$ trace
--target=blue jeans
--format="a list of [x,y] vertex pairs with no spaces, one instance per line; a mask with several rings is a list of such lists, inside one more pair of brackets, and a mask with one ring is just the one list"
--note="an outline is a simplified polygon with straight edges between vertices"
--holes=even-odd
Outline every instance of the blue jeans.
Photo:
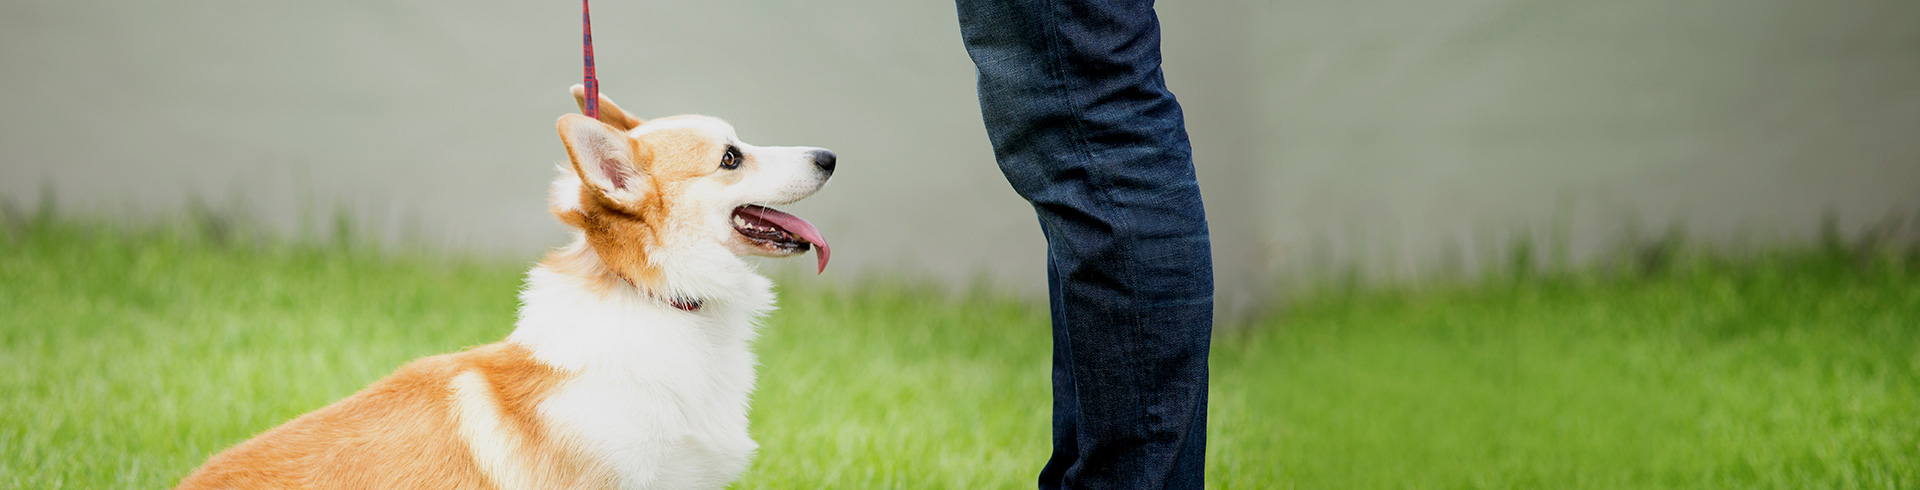
[[1211,335],[1213,280],[1208,231],[1181,108],[1165,86],[1160,68],[1159,25],[1149,0],[956,0],[963,37],[978,74],[978,93],[984,120],[1001,169],[1016,191],[1033,205],[1048,243],[1048,270],[1053,337],[1054,453],[1039,475],[1041,489],[1200,489],[1203,481],[1209,340]]

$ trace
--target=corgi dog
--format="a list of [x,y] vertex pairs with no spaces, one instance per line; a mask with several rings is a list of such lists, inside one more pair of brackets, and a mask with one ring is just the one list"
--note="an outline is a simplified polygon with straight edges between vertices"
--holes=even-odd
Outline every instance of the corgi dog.
[[[708,116],[672,116],[642,121],[601,96],[598,119],[569,114],[558,119],[558,133],[570,158],[551,187],[550,211],[574,231],[572,242],[552,252],[528,273],[515,330],[502,342],[414,361],[357,393],[281,425],[214,456],[178,485],[188,489],[719,489],[746,470],[757,446],[748,434],[748,405],[757,363],[750,347],[760,318],[774,307],[772,284],[741,256],[788,257],[815,250],[821,271],[830,257],[827,243],[808,221],[766,206],[797,202],[821,188],[835,169],[835,154],[822,148],[753,146],[739,140],[730,124]],[[584,88],[576,84],[571,93],[585,111]]]

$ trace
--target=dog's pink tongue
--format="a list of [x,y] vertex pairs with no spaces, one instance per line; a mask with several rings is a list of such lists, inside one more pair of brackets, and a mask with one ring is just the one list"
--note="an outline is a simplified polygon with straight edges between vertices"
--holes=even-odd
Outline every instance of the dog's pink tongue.
[[750,205],[740,208],[745,212],[767,221],[800,238],[809,242],[815,248],[818,261],[818,273],[822,273],[829,260],[830,254],[830,249],[827,242],[818,230],[806,220],[790,214],[762,206]]

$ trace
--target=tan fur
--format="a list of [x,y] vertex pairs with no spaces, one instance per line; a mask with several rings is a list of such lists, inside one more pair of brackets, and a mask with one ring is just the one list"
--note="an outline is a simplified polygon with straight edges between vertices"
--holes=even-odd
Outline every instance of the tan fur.
[[[578,210],[571,210],[558,215],[562,222],[582,230],[604,273],[591,270],[567,269],[572,273],[595,279],[595,283],[605,283],[607,273],[629,283],[654,284],[660,274],[648,258],[647,249],[659,243],[657,224],[666,222],[668,207],[655,186],[648,167],[652,160],[650,151],[630,138],[622,138],[637,161],[597,162],[582,161],[590,154],[584,149],[576,148],[574,141],[566,136],[570,130],[571,121],[563,119],[558,128],[569,155],[571,165],[581,182]],[[589,172],[601,172],[603,164],[624,167],[620,172],[631,176],[618,183],[640,198],[638,202],[616,202],[589,176]],[[606,131],[617,136],[625,133],[609,127]],[[588,263],[583,258],[569,261],[575,264]],[[605,124],[592,121],[579,124]]]
[[[655,159],[647,170],[654,178],[655,185],[687,181],[716,172],[719,168],[715,165],[726,146],[714,142],[696,129],[669,129],[647,132],[635,142],[654,154],[671,155],[675,157]],[[750,157],[742,166],[753,164]],[[669,122],[676,117],[658,119]]]
[[354,395],[293,420],[211,458],[208,463],[182,481],[178,489],[497,489],[486,468],[479,464],[460,429],[452,380],[469,372],[485,380],[501,416],[503,428],[524,444],[525,465],[553,488],[610,488],[612,479],[604,469],[587,467],[586,459],[569,446],[567,438],[543,427],[533,410],[566,379],[565,375],[536,362],[524,348],[500,342],[463,352],[418,359]]
[[660,273],[649,258],[648,249],[658,243],[660,231],[654,223],[663,223],[668,207],[654,194],[650,194],[634,209],[626,209],[602,199],[594,199],[583,195],[597,192],[583,186],[581,225],[587,241],[604,268],[627,282],[648,285],[657,284]]
[[[596,291],[610,291],[622,281],[650,288],[659,287],[659,272],[647,251],[659,244],[660,224],[669,222],[671,206],[685,192],[680,183],[712,173],[717,168],[713,163],[725,149],[692,129],[677,129],[651,132],[626,140],[638,161],[618,162],[630,167],[637,176],[625,183],[641,195],[639,202],[623,203],[609,199],[585,173],[597,171],[598,163],[583,161],[584,152],[566,138],[562,139],[568,150],[571,165],[582,181],[579,209],[554,210],[556,217],[565,224],[582,231],[591,250],[557,250],[542,263],[574,276],[588,278]],[[602,121],[619,110],[611,101],[602,98]],[[569,129],[564,120],[558,130],[564,135]],[[677,155],[654,159],[655,155]],[[597,260],[583,255],[592,253]],[[614,133],[625,134],[616,127]]]
[[[625,283],[625,279],[605,267],[594,254],[592,247],[573,248],[569,247],[555,250],[547,254],[540,264],[560,274],[585,280],[590,291],[603,297]],[[562,215],[562,221],[577,229],[583,229],[583,225],[576,224],[568,219],[585,221],[584,214],[577,211],[555,213]]]

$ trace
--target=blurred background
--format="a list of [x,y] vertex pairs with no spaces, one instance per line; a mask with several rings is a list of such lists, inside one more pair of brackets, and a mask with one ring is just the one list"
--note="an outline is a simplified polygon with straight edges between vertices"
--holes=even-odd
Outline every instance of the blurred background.
[[[1588,261],[1632,232],[1680,227],[1697,240],[1795,241],[1810,238],[1827,215],[1845,233],[1920,209],[1920,2],[1749,0],[1553,2],[1531,0],[1355,1],[1243,1],[1165,2],[1161,6],[1168,82],[1185,106],[1215,237],[1222,301],[1240,308],[1263,301],[1284,279],[1317,270],[1360,268],[1369,278],[1406,278],[1499,255],[1522,236],[1561,243],[1568,258]],[[564,90],[579,79],[577,6],[552,2],[420,1],[263,2],[226,0],[130,1],[7,0],[0,12],[0,194],[26,210],[50,198],[62,213],[161,215],[200,199],[291,234],[342,209],[374,236],[449,250],[529,259],[565,237],[543,206],[544,188],[564,154],[551,129],[554,118],[575,108]],[[598,2],[595,31],[604,91],[639,115],[702,113],[727,117],[750,143],[826,146],[840,153],[844,167],[828,190],[789,209],[816,222],[840,252],[828,279],[840,281],[878,273],[1033,290],[1042,282],[1042,241],[1030,211],[998,174],[985,137],[951,5],[944,2],[770,1]]]
[[[1207,479],[1212,488],[1920,489],[1920,9],[1914,0],[1330,1],[1214,0],[1160,3],[1167,81],[1184,105],[1212,226],[1221,306],[1211,361]],[[163,488],[226,446],[353,392],[409,360],[499,340],[513,328],[515,293],[528,264],[567,236],[545,209],[546,186],[565,156],[553,129],[580,77],[578,2],[449,1],[0,0],[0,367],[0,488]],[[728,118],[754,144],[826,146],[838,152],[841,168],[823,193],[785,209],[811,219],[839,251],[826,274],[813,278],[808,259],[771,262],[783,296],[754,346],[763,366],[751,416],[762,457],[734,488],[1028,488],[1048,453],[1050,347],[1039,227],[992,162],[952,4],[943,1],[727,0],[679,2],[599,0],[592,6],[603,91],[642,117],[699,112]]]

